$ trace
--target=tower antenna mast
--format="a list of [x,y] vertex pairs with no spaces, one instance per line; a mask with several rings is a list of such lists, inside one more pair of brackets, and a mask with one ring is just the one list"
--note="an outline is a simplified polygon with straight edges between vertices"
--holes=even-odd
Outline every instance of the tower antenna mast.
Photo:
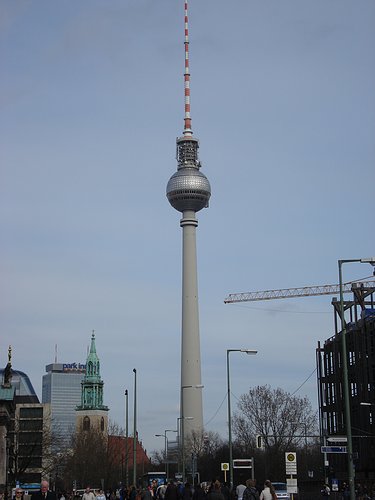
[[184,44],[185,54],[185,61],[184,84],[185,110],[184,123],[184,127],[183,136],[192,136],[191,122],[190,107],[190,80],[189,57],[189,39],[188,16],[188,2],[189,1],[185,0],[184,6],[185,16],[184,20],[185,36]]

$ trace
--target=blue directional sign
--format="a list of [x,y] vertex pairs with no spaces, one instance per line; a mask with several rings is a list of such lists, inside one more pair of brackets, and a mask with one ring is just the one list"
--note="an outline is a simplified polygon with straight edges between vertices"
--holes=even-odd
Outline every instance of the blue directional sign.
[[321,448],[321,452],[324,453],[347,453],[347,447],[345,446],[322,446]]

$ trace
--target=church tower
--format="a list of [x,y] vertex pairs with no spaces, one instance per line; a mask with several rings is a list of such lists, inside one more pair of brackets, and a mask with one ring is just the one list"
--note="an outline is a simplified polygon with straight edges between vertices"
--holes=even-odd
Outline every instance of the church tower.
[[86,372],[84,378],[81,383],[82,388],[81,397],[81,405],[77,406],[76,411],[76,428],[77,432],[95,430],[100,432],[107,437],[108,433],[108,407],[103,404],[103,389],[104,383],[101,379],[100,372],[100,363],[96,351],[94,330],[92,333],[90,349],[86,363]]

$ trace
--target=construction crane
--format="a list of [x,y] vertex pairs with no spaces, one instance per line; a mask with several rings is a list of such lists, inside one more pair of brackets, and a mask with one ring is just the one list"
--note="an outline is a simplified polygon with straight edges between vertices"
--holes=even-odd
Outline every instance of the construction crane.
[[[293,288],[280,289],[230,294],[224,301],[224,303],[233,303],[255,301],[259,301],[308,296],[331,295],[338,294],[340,291],[340,285],[336,284],[331,285],[324,285]],[[365,282],[352,281],[342,284],[343,293],[347,293],[352,291],[352,287],[359,287],[362,289],[374,288],[375,284],[375,279],[372,279]]]

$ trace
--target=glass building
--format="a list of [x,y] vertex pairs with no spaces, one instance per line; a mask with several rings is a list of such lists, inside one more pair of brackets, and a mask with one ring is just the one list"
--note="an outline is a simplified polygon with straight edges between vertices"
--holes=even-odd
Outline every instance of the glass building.
[[[33,386],[28,376],[28,375],[21,371],[12,368],[11,373],[11,384],[15,389],[15,401],[18,405],[18,403],[40,403]],[[3,380],[4,374],[4,370],[2,367],[0,370],[0,379]]]
[[81,402],[81,383],[84,377],[86,365],[79,363],[70,363],[66,364],[58,363],[54,363],[46,366],[46,373],[43,377],[42,382],[42,403],[49,403],[51,410],[51,420],[52,434],[61,437],[68,441],[75,429],[76,408]]

